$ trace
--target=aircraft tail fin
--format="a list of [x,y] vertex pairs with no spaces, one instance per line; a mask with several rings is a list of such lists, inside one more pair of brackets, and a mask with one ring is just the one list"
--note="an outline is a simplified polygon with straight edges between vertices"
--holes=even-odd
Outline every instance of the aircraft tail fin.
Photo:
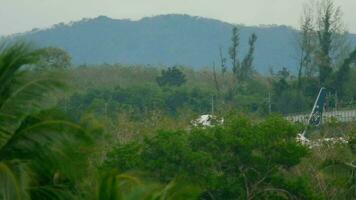
[[319,126],[322,122],[322,116],[323,114],[326,97],[326,88],[322,87],[319,92],[318,96],[315,102],[311,113],[310,114],[308,122],[308,125],[313,126]]

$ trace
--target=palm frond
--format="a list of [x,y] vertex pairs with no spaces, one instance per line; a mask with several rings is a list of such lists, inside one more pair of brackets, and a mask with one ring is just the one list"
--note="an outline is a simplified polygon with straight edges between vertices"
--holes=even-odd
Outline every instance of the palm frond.
[[19,70],[22,66],[32,64],[36,62],[36,55],[30,45],[23,43],[17,43],[13,44],[2,44],[0,47],[0,98],[1,96],[0,103],[1,108],[4,101],[10,93],[11,86],[15,80],[15,75]]
[[34,187],[29,189],[31,197],[31,199],[42,200],[67,200],[74,199],[74,196],[67,188],[59,186],[43,186],[41,187]]
[[28,170],[29,170],[26,165],[20,161],[16,160],[13,160],[9,161],[0,161],[0,199],[7,200],[22,200],[29,199],[29,197],[25,189],[28,184],[29,179],[28,174]]
[[28,66],[35,64],[37,59],[37,52],[24,42],[0,46],[0,199],[24,199],[28,198],[35,199],[68,199],[75,191],[75,181],[79,180],[85,173],[87,157],[91,140],[82,128],[66,119],[58,118],[50,113],[45,113],[41,116],[43,109],[52,107],[56,102],[56,96],[51,94],[65,88],[65,82],[61,73],[52,71],[31,71]]
[[42,71],[40,72],[23,69],[27,66],[35,64],[39,54],[26,43],[17,43],[9,45],[2,45],[0,48],[0,148],[7,143],[12,134],[19,126],[24,118],[30,114],[49,107],[55,103],[55,98],[49,93],[56,92],[65,86],[62,74],[58,73]]

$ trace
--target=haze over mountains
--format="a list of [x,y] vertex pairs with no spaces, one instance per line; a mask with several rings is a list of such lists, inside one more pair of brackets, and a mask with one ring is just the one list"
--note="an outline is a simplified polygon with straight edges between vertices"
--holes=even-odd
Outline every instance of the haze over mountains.
[[[113,19],[103,16],[92,19],[86,19],[68,24],[58,24],[49,29],[37,30],[16,35],[27,40],[32,41],[41,46],[54,46],[62,48],[70,53],[75,64],[95,64],[110,63],[157,65],[184,65],[199,68],[212,66],[213,62],[219,65],[219,48],[221,47],[226,58],[230,42],[232,24],[216,20],[185,15],[160,15],[162,16],[148,17],[137,21]],[[260,73],[265,73],[271,68],[278,69],[285,67],[295,72],[297,63],[295,48],[295,30],[286,26],[249,26],[239,25],[241,36],[241,46],[240,57],[244,56],[247,49],[248,38],[251,33],[256,33],[258,37],[256,48],[254,66]],[[350,34],[350,40],[353,46],[356,46],[356,34]]]

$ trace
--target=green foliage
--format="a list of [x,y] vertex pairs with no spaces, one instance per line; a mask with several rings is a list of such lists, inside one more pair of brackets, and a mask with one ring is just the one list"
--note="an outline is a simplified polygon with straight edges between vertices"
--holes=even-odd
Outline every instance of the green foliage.
[[162,70],[161,72],[161,76],[157,77],[156,80],[159,86],[179,86],[183,85],[186,81],[185,75],[183,73],[178,67],[174,66],[175,67],[169,68],[166,70]]
[[131,174],[121,174],[115,171],[113,171],[105,174],[101,180],[98,190],[98,200],[134,200],[138,199],[147,200],[190,200],[197,199],[200,193],[200,189],[196,186],[175,180],[165,185],[155,183],[148,181],[146,181]]
[[244,82],[252,78],[252,77],[255,73],[255,70],[253,66],[254,55],[255,47],[257,39],[257,36],[254,32],[250,37],[248,42],[249,44],[249,49],[247,54],[244,58],[241,63],[241,72],[240,76],[241,82]]
[[77,118],[84,112],[90,112],[99,115],[105,115],[114,118],[119,114],[127,112],[132,114],[132,117],[139,120],[145,118],[150,113],[158,110],[169,115],[177,115],[179,110],[187,108],[197,113],[202,113],[210,111],[210,96],[208,92],[200,89],[194,88],[192,89],[184,87],[180,88],[170,88],[162,89],[149,85],[145,86],[135,86],[128,88],[124,88],[118,87],[113,90],[90,90],[84,94],[79,94],[77,93],[70,97],[66,105],[68,113]]
[[294,79],[286,68],[281,69],[274,77],[272,81],[272,111],[285,114],[292,113],[298,113],[305,110],[309,111],[312,107],[316,97],[315,95],[319,90],[318,83],[313,79],[302,78],[300,79],[303,83],[303,87],[300,87],[298,79],[296,82]]
[[231,61],[232,59],[232,69],[234,74],[238,73],[240,67],[240,63],[238,55],[238,50],[240,43],[240,34],[238,28],[235,26],[234,28],[233,26],[231,40],[232,44],[230,48],[229,49],[229,53],[228,51]]
[[311,150],[311,154],[298,165],[295,170],[296,174],[300,174],[308,178],[311,183],[311,187],[320,194],[323,199],[335,199],[346,200],[355,198],[355,169],[356,153],[352,150],[353,144],[352,146],[355,130],[355,124],[345,124],[334,122],[333,124],[320,130],[320,133],[313,136],[320,138],[324,136],[327,137],[334,136],[334,138],[340,138],[338,137],[348,138],[349,143],[333,142],[328,142],[322,143]]
[[108,158],[103,168],[115,168],[122,171],[139,170],[149,172],[151,177],[164,182],[168,182],[178,177],[204,188],[204,196],[208,199],[232,199],[236,198],[263,199],[267,196],[272,197],[279,196],[283,199],[288,199],[288,194],[294,197],[311,199],[315,197],[313,192],[308,190],[305,181],[296,182],[286,176],[291,167],[296,166],[307,154],[307,150],[295,142],[296,129],[285,121],[278,118],[271,118],[261,123],[255,124],[243,117],[230,121],[227,126],[208,129],[194,129],[190,132],[181,131],[177,132],[161,131],[154,137],[146,138],[142,144],[134,142],[114,148],[112,152],[108,154]]
[[351,77],[351,64],[356,61],[356,50],[355,48],[350,54],[344,61],[341,66],[335,74],[334,87],[335,90],[338,91],[338,96],[341,98],[345,96],[346,95],[346,91],[345,90],[349,81]]
[[254,58],[255,44],[257,40],[257,35],[253,32],[250,37],[248,42],[249,46],[248,52],[242,60],[240,63],[240,59],[239,57],[240,35],[239,28],[235,27],[232,29],[231,46],[228,51],[231,61],[232,59],[232,69],[233,73],[235,76],[236,80],[240,83],[246,83],[246,81],[251,79],[255,72],[254,70],[253,63]]
[[[59,104],[64,111],[78,119],[82,113],[92,111],[97,114],[104,115],[107,107],[108,116],[115,119],[115,114],[122,113],[131,116],[136,120],[143,117],[148,113],[157,112],[164,115],[168,113],[172,116],[177,116],[178,113],[191,113],[197,115],[205,114],[211,112],[211,97],[214,96],[214,109],[216,113],[226,113],[226,110],[230,110],[251,113],[255,115],[264,116],[268,114],[269,103],[268,96],[271,95],[272,113],[288,114],[310,112],[320,87],[318,77],[311,77],[301,76],[302,84],[299,88],[298,81],[286,68],[270,76],[263,76],[256,74],[244,84],[234,87],[235,78],[232,72],[217,73],[217,81],[221,88],[220,92],[216,91],[213,72],[209,70],[201,70],[197,71],[186,68],[181,68],[186,77],[186,84],[179,87],[158,87],[156,79],[160,72],[160,68],[156,67],[113,65],[101,65],[76,68],[70,68],[67,73],[70,74],[69,81],[73,86],[72,94]],[[338,96],[338,107],[354,106],[356,91],[354,87],[356,74],[351,63],[349,74],[350,78],[344,82],[344,94]],[[335,107],[335,94],[333,90],[328,90],[331,92],[327,102],[329,110]]]
[[[332,185],[338,189],[336,194],[339,199],[356,199],[356,153],[354,150],[354,141],[355,127],[351,132],[349,136],[351,141],[347,144],[340,144],[329,147],[334,153],[327,156],[326,157],[321,164],[321,170],[325,175],[326,180],[332,183]],[[338,156],[342,154],[344,156]],[[329,148],[325,147],[321,148]]]

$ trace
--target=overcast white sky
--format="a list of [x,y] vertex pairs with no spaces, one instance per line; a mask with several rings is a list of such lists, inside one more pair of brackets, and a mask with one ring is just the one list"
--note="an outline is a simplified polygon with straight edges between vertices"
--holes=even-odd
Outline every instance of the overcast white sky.
[[[137,19],[147,16],[151,16],[160,14],[181,13],[212,18],[234,23],[250,25],[269,24],[282,24],[294,26],[298,24],[303,3],[311,0],[0,0],[0,35],[4,35],[26,31],[36,28],[45,28],[57,23],[75,21],[85,18],[90,18],[102,15],[118,19],[126,18]],[[356,33],[356,0],[335,0],[336,4],[342,7],[344,17],[344,21],[346,26],[350,32]]]

